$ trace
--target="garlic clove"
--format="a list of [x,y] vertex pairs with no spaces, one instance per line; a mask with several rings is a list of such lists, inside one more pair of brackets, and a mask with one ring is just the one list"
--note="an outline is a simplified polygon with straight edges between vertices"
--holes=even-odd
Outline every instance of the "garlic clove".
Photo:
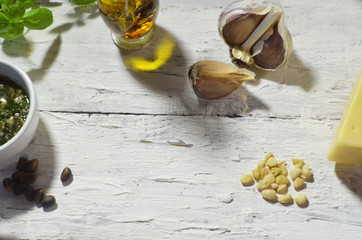
[[200,61],[189,67],[188,76],[191,84],[197,96],[201,98],[210,99],[215,99],[223,97],[231,93],[240,87],[243,82],[249,80],[254,80],[256,74],[246,69],[237,69],[233,67],[223,63],[214,61]]
[[292,42],[290,34],[284,23],[284,19],[283,15],[281,15],[278,23],[268,29],[264,34],[255,44],[251,49],[250,52],[253,57],[256,66],[268,70],[274,70],[278,68],[284,64],[290,57],[292,53]]
[[249,8],[243,8],[241,0],[228,6],[220,13],[218,30],[221,36],[230,48],[230,53],[233,63],[239,66],[246,65],[254,65],[265,70],[275,70],[284,64],[290,58],[292,51],[292,40],[284,21],[284,14],[281,8],[276,6]]
[[265,18],[266,14],[270,11],[270,7],[243,8],[239,2],[234,2],[228,6],[224,9],[219,17],[219,21],[218,26],[219,33],[224,40],[227,45],[232,48],[239,46],[246,41],[263,19]]

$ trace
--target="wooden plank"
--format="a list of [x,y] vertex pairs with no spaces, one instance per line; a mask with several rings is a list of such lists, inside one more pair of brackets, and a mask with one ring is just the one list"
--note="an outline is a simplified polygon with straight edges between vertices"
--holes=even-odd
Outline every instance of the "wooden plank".
[[[361,168],[335,165],[325,158],[335,121],[246,118],[193,117],[187,116],[139,116],[111,114],[70,114],[42,112],[40,125],[35,139],[25,152],[28,157],[40,159],[38,186],[45,187],[48,194],[52,194],[57,197],[58,209],[47,212],[0,188],[0,237],[16,238],[103,239],[118,236],[130,239],[241,239],[273,239],[277,236],[282,239],[295,235],[295,239],[309,238],[320,239],[331,237],[330,227],[339,228],[334,234],[335,240],[344,236],[358,237],[361,231]],[[300,208],[295,205],[285,206],[270,203],[262,199],[255,186],[243,187],[239,180],[243,173],[250,172],[269,150],[280,160],[286,160],[290,167],[292,157],[303,157],[313,171],[315,181],[307,186],[302,192],[306,193],[310,202],[308,208]],[[74,175],[74,182],[65,188],[60,181],[60,173],[65,166],[70,166]],[[0,172],[1,176],[10,176],[15,166],[15,160],[7,162]],[[289,192],[294,196],[296,192],[290,187]]]
[[[41,109],[49,111],[129,113],[146,114],[204,115],[242,115],[247,114],[287,118],[296,117],[320,119],[329,118],[339,118],[360,68],[361,57],[362,17],[360,5],[356,0],[345,3],[335,0],[321,2],[309,1],[301,3],[286,1],[278,1],[285,10],[286,22],[293,38],[294,46],[294,54],[290,62],[277,72],[265,72],[255,69],[258,81],[244,86],[233,95],[219,101],[207,101],[196,98],[186,76],[187,68],[195,62],[203,59],[216,60],[229,63],[228,49],[217,32],[217,18],[223,7],[232,1],[221,1],[209,3],[179,4],[167,1],[161,4],[158,20],[160,39],[169,33],[177,43],[172,60],[155,72],[149,73],[133,73],[126,68],[123,61],[127,54],[121,54],[112,42],[107,29],[94,8],[77,9],[68,3],[53,7],[55,21],[48,31],[32,31],[26,34],[26,38],[4,43],[2,50],[2,59],[15,62],[29,73],[36,85]],[[152,58],[157,41],[142,53]],[[336,17],[335,11],[343,12],[342,16]]]

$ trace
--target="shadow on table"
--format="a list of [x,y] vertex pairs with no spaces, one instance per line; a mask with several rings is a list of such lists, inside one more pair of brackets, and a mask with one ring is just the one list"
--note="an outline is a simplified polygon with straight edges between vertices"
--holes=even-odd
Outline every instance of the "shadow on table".
[[203,113],[208,116],[219,116],[236,117],[243,116],[248,113],[252,111],[257,109],[268,110],[269,108],[263,101],[254,95],[249,91],[248,92],[247,87],[242,85],[241,87],[229,95],[219,99],[210,100],[206,99],[199,98],[198,100],[199,106]]
[[254,67],[250,67],[249,69],[256,73],[256,81],[254,82],[250,81],[249,84],[258,85],[262,79],[264,79],[287,85],[300,86],[303,90],[308,91],[312,88],[315,83],[316,79],[312,72],[301,60],[297,54],[294,51],[291,57],[288,62],[280,68],[274,71],[267,71]]
[[2,44],[2,49],[4,53],[8,56],[16,58],[17,57],[29,57],[31,54],[33,50],[34,44],[26,39],[24,36],[19,37],[19,38],[12,40],[5,39]]
[[[68,14],[69,18],[73,18],[76,20],[73,22],[65,23],[52,29],[51,29],[50,33],[58,35],[57,36],[47,50],[44,58],[39,68],[32,69],[27,73],[33,81],[42,80],[45,76],[47,72],[55,62],[60,51],[62,44],[62,39],[61,35],[66,32],[70,30],[75,26],[80,26],[85,25],[85,19],[91,19],[95,18],[99,16],[96,5],[81,6],[74,7],[74,12]],[[31,43],[27,42],[30,47],[28,52],[31,51],[32,47]],[[23,52],[19,51],[14,50],[10,52]],[[27,41],[23,36],[23,41]],[[86,15],[86,17],[83,16]]]
[[[29,70],[27,73],[32,80],[35,81],[42,80],[55,61],[59,53],[62,43],[61,35],[59,34],[53,41],[52,43],[45,53],[45,56],[41,63],[40,67]],[[33,50],[33,43],[29,41],[23,36],[22,36],[14,40],[4,40],[2,47],[5,54],[11,57],[29,57]]]
[[91,5],[75,6],[74,7],[74,11],[72,12],[68,12],[66,15],[70,18],[74,20],[74,21],[67,22],[63,24],[51,29],[50,33],[59,35],[69,31],[70,30],[74,27],[78,26],[82,26],[86,24],[85,20],[94,19],[100,16],[98,12],[98,9],[96,4],[89,4]]
[[[62,43],[61,35],[59,34],[53,41],[49,48],[47,50],[39,68],[35,68],[28,71],[27,73],[32,80],[35,81],[42,80],[55,61],[59,53]],[[5,54],[12,57],[29,57],[33,50],[33,43],[29,41],[23,36],[15,40],[4,40],[2,47]]]
[[8,235],[4,235],[0,234],[0,240],[16,240],[20,238],[18,237]]
[[[70,30],[75,26],[82,26],[86,24],[85,20],[89,19],[93,19],[99,17],[98,9],[95,3],[87,6],[74,6],[74,12],[68,13],[68,17],[74,19],[74,21],[52,28],[52,26],[49,27],[51,34],[56,34],[57,36],[47,50],[44,58],[41,63],[40,67],[32,69],[28,72],[29,77],[33,80],[39,80],[43,79],[47,72],[51,67],[55,61],[59,53],[62,43],[61,34],[66,32]],[[19,38],[11,40],[5,39],[2,45],[3,52],[7,55],[14,58],[19,57],[29,57],[32,53],[34,49],[34,43],[28,40],[23,36],[19,37]],[[57,7],[62,5],[64,3],[58,3],[47,1],[41,1],[41,3],[35,3],[36,6]]]
[[42,80],[48,71],[54,63],[59,53],[62,42],[61,35],[58,35],[54,40],[52,44],[48,49],[42,62],[40,67],[35,69],[32,69],[27,73],[32,80],[35,81]]
[[98,10],[97,4],[96,3],[94,4],[84,5],[74,6],[74,12],[67,13],[67,17],[68,16],[77,20],[76,21],[75,23],[80,26],[85,24],[84,21],[84,20],[89,19],[94,19],[98,17],[100,17]]
[[335,171],[338,178],[352,191],[361,199],[362,199],[362,165],[344,164],[336,163],[335,167]]
[[141,83],[146,87],[156,93],[168,96],[171,100],[174,97],[179,98],[187,110],[193,109],[183,95],[185,87],[189,84],[187,77],[188,66],[185,60],[183,51],[175,38],[171,34],[158,25],[155,37],[149,45],[139,50],[120,50],[120,55],[124,63],[132,75]]
[[206,115],[227,116],[231,117],[242,116],[255,110],[259,109],[267,111],[270,109],[267,104],[247,90],[247,85],[258,85],[263,79],[276,82],[280,84],[289,85],[300,86],[303,90],[308,91],[312,88],[315,82],[315,78],[312,73],[303,63],[295,53],[294,53],[289,61],[279,69],[275,71],[268,71],[262,70],[254,66],[250,66],[247,68],[256,73],[256,81],[249,81],[245,83],[237,90],[231,94],[220,99],[212,100],[199,99],[199,107],[204,110]]
[[[39,125],[36,133],[32,141],[29,145],[23,152],[21,155],[31,159],[37,158],[39,162],[38,169],[37,168],[38,178],[34,185],[35,188],[42,187],[46,190],[49,188],[54,176],[55,161],[54,156],[54,152],[48,130],[44,122],[40,119]],[[25,198],[24,194],[15,197],[14,193],[6,191],[1,185],[0,190],[0,218],[5,219],[14,217],[23,214],[36,207],[34,203],[29,203]],[[1,180],[12,175],[16,170],[16,166],[19,156],[0,164],[0,174]]]
[[57,7],[62,5],[64,3],[60,2],[53,2],[50,0],[36,0],[35,2],[34,0],[34,4],[33,8],[46,7],[48,8],[53,7]]

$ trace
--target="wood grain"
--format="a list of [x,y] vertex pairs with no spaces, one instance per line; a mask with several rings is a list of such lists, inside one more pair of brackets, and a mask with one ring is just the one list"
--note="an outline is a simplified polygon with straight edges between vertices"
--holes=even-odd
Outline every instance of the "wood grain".
[[[345,105],[361,67],[362,35],[362,6],[359,0],[292,1],[282,0],[262,2],[278,4],[285,10],[285,20],[293,38],[294,52],[291,60],[281,69],[275,72],[264,72],[251,68],[257,75],[256,81],[242,86],[239,90],[227,97],[216,101],[197,99],[186,77],[188,67],[196,61],[207,59],[230,63],[227,47],[217,32],[217,18],[223,8],[233,1],[196,1],[166,0],[161,2],[156,40],[146,49],[133,53],[119,51],[112,42],[108,31],[98,14],[96,7],[78,8],[68,2],[42,2],[52,9],[55,19],[54,23],[48,30],[27,32],[24,38],[11,41],[2,41],[1,59],[15,63],[27,72],[34,82],[40,104],[41,121],[35,137],[22,155],[39,159],[39,178],[36,184],[57,198],[57,209],[46,211],[0,188],[0,239],[259,239],[360,239],[362,228],[362,170],[361,166],[336,164],[327,160],[326,155]],[[245,173],[249,173],[269,150],[273,152],[278,160],[286,160],[290,170],[292,157],[304,158],[312,170],[315,179],[302,191],[309,197],[309,207],[299,208],[296,204],[285,206],[263,200],[255,186],[243,187],[239,178]],[[172,57],[164,66],[154,72],[132,72],[123,61],[131,56],[140,54],[151,57],[164,36],[171,36],[176,44]],[[0,164],[0,178],[11,176],[16,166],[16,158]],[[72,169],[75,178],[69,186],[63,186],[59,176],[66,165]],[[294,197],[296,192],[290,187],[290,192]],[[249,0],[244,3],[262,3]]]

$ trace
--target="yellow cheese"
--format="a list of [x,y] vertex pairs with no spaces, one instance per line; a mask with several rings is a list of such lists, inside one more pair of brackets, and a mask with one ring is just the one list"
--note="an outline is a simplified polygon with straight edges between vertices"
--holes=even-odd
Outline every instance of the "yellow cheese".
[[362,68],[361,72],[354,86],[351,94],[349,98],[342,117],[340,121],[331,146],[327,156],[329,160],[341,163],[356,164],[362,164]]

